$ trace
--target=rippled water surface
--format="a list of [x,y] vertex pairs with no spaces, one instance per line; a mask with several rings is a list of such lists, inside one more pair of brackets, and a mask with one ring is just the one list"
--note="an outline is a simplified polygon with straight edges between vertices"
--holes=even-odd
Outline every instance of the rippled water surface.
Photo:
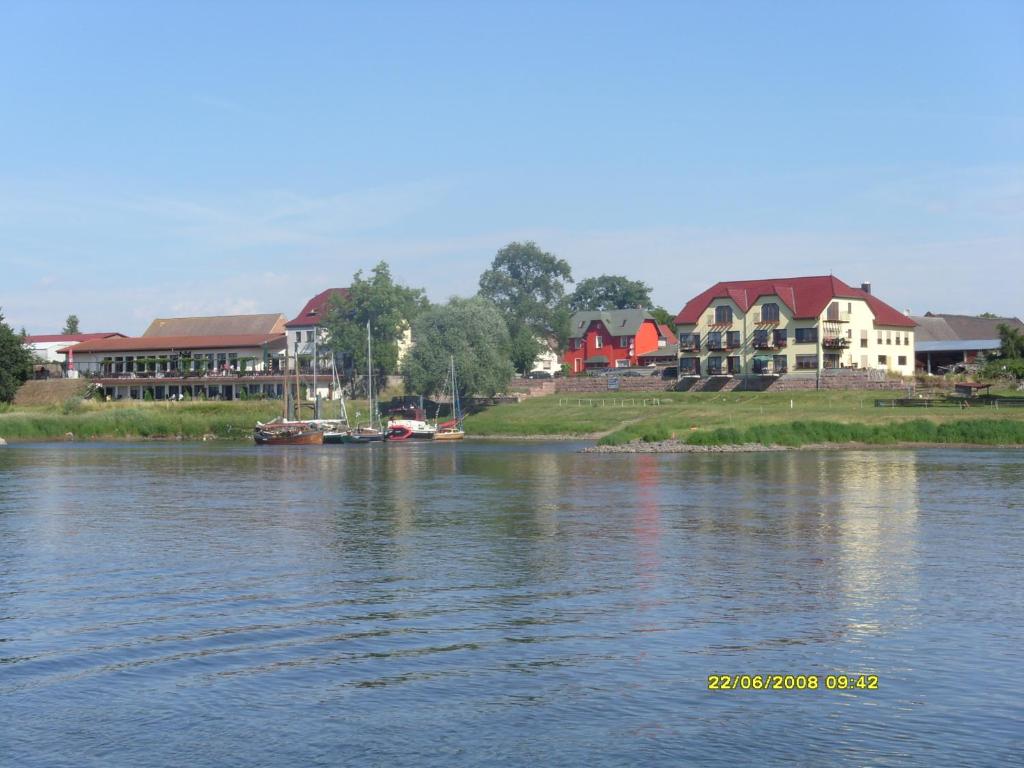
[[[607,765],[1020,765],[1024,748],[1024,596],[1024,457],[1020,452],[944,450],[665,456],[581,455],[573,445],[468,442],[464,445],[392,445],[265,448],[231,445],[31,445],[0,448],[0,763],[6,766]],[[878,691],[708,691],[707,676],[711,674],[795,674],[870,673],[879,677]]]

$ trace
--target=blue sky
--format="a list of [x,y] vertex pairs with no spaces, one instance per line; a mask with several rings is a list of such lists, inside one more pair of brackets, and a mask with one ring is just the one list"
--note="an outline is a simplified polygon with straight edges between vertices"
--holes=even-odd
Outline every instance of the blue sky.
[[620,272],[654,285],[654,300],[674,311],[715,280],[834,273],[850,282],[872,281],[879,296],[903,310],[1024,314],[1024,4],[1017,2],[715,2],[629,3],[53,2],[5,2],[0,15],[0,306],[11,325],[51,333],[74,311],[85,329],[140,333],[153,316],[279,311],[292,316],[310,295],[384,259],[401,281],[425,287],[433,300],[470,294],[498,248],[512,240],[532,239],[571,262],[575,278]]

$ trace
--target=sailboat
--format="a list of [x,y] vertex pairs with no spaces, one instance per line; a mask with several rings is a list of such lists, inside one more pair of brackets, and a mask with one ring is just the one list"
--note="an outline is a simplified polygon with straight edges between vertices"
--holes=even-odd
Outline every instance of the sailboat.
[[[266,423],[257,421],[253,434],[253,439],[257,445],[318,445],[324,443],[324,425],[315,421],[288,420],[289,401],[288,392],[288,383],[286,379],[284,390],[284,411],[283,416]],[[285,372],[287,373],[288,363],[287,348],[285,358]],[[295,392],[298,397],[298,385]]]
[[437,429],[433,436],[432,440],[459,440],[464,439],[465,435],[456,378],[454,355],[451,359],[450,378],[452,402],[452,420],[437,425]]
[[373,380],[371,327],[368,321],[367,326],[367,372],[370,415],[370,420],[368,424],[351,429],[332,431],[325,433],[323,441],[327,443],[358,444],[376,442],[381,442],[386,439],[386,433],[381,427],[374,395]]

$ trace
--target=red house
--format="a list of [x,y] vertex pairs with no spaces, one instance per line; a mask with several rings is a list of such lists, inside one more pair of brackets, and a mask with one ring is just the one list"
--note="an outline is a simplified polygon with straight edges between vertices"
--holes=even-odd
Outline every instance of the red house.
[[612,367],[623,368],[640,364],[640,358],[652,359],[658,355],[659,351],[675,343],[675,339],[667,328],[663,332],[654,317],[641,308],[617,310],[581,312],[572,315],[568,348],[563,358],[572,373],[580,373],[588,369]]

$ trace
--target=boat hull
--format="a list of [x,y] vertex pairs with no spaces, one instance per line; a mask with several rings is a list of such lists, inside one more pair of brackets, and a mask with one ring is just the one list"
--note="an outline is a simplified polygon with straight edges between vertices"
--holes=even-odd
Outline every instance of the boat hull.
[[317,430],[302,430],[298,431],[284,430],[257,430],[254,434],[254,440],[257,445],[319,445],[324,443],[324,433]]
[[331,444],[360,444],[376,442],[383,442],[385,438],[385,434],[378,432],[358,432],[349,432],[327,433],[324,436],[324,443]]
[[439,431],[434,434],[432,439],[436,441],[446,441],[461,440],[465,438],[465,432],[460,430],[454,430],[450,431]]

